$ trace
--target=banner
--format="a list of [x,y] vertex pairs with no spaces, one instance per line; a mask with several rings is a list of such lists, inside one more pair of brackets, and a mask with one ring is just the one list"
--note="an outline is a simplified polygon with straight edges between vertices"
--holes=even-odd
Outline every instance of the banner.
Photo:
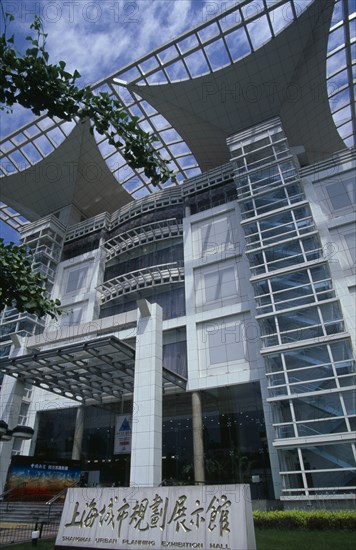
[[8,498],[14,500],[42,500],[46,501],[57,494],[65,488],[72,486],[80,480],[81,471],[79,463],[72,461],[47,461],[33,457],[13,457],[8,473],[6,486],[6,490],[12,490]]
[[187,486],[142,488],[114,488],[68,489],[55,547],[57,550],[86,548],[91,549],[128,549],[135,550],[175,548],[219,549],[230,550],[256,550],[249,485],[244,485]]
[[132,417],[131,413],[126,415],[117,415],[116,418],[115,427],[114,450],[114,454],[129,454],[131,451],[132,425]]

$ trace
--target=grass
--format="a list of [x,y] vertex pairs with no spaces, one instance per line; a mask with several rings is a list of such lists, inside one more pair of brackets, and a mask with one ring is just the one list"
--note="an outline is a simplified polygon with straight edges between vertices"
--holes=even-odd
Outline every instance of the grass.
[[[313,531],[293,530],[261,529],[257,528],[256,532],[257,550],[299,550],[303,548],[306,550],[354,550],[355,546],[356,533],[354,531],[342,530],[329,530]],[[32,550],[35,548],[39,550],[54,550],[54,540],[39,540],[35,547],[30,543],[24,543],[16,545],[11,545],[5,548],[13,548],[16,550]]]
[[54,540],[52,539],[48,540],[44,539],[40,540],[39,539],[37,545],[33,546],[31,542],[17,544],[13,544],[2,547],[3,548],[7,549],[8,548],[14,548],[14,550],[31,550],[35,549],[40,550],[53,550],[54,548]]

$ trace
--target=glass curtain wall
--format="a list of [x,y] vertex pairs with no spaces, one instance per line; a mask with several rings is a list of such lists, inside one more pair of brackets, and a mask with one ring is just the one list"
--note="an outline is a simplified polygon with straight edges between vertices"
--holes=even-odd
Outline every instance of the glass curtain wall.
[[352,388],[355,383],[355,365],[341,310],[329,272],[327,252],[323,248],[290,151],[280,123],[276,119],[243,135],[231,137],[230,146],[235,166],[235,175],[246,241],[246,252],[249,259],[256,300],[269,393],[274,413],[275,443],[278,449],[283,486],[282,497],[318,498],[322,495],[352,494],[356,489],[355,446],[352,442],[352,432],[355,428],[355,394]]

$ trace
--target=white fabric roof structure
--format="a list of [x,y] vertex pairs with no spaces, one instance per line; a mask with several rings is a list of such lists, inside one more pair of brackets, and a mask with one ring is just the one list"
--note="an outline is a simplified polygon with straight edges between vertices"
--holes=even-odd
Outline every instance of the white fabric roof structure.
[[[158,147],[165,158],[171,159],[171,168],[177,172],[178,182],[228,161],[226,138],[231,134],[278,115],[281,119],[292,147],[304,148],[305,152],[300,158],[306,164],[322,160],[345,146],[354,146],[356,133],[355,96],[352,72],[356,47],[351,28],[356,19],[351,0],[242,0],[233,7],[113,74],[94,85],[92,89],[105,91],[120,99],[131,113],[139,118],[143,129],[156,133],[161,141]],[[1,182],[2,218],[16,226],[18,218],[16,211],[32,220],[53,212],[68,204],[74,204],[87,218],[105,211],[112,212],[133,199],[143,197],[156,191],[142,172],[129,169],[119,152],[98,135],[94,141],[82,124],[73,130],[74,124],[41,116],[6,138],[1,144],[2,157],[0,171],[8,177]],[[77,168],[70,178],[53,181],[50,170],[66,164]],[[90,182],[83,172],[90,163],[95,164],[98,174]],[[35,169],[38,164],[43,168],[39,179]]]

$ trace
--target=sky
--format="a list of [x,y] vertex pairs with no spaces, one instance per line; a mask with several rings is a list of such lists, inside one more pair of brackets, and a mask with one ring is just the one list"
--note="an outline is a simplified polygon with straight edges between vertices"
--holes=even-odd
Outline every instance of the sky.
[[[9,28],[9,34],[14,33],[16,44],[20,51],[24,51],[26,45],[25,36],[29,34],[29,27],[35,14],[41,16],[45,29],[48,34],[46,47],[50,55],[50,62],[55,63],[63,59],[67,64],[67,69],[72,73],[76,68],[82,76],[78,83],[83,86],[94,83],[182,33],[220,13],[231,6],[236,5],[236,0],[216,0],[212,2],[197,0],[98,0],[94,1],[80,0],[2,0],[5,11],[14,15],[15,19]],[[25,122],[32,119],[33,115],[20,108],[16,108],[12,114],[2,118],[1,135],[5,136]]]
[[[50,56],[50,62],[55,63],[63,59],[67,64],[68,70],[72,72],[76,69],[81,73],[80,85],[92,84],[134,61],[155,48],[175,38],[180,34],[240,3],[236,0],[215,0],[211,1],[193,0],[51,0],[2,0],[4,11],[14,14],[14,19],[8,30],[8,34],[15,33],[15,43],[20,51],[24,51],[27,45],[25,38],[29,33],[29,27],[35,15],[39,15],[42,19],[46,33],[48,33],[46,48]],[[5,136],[33,118],[32,113],[16,106],[11,114],[1,116],[1,137]],[[9,234],[0,222],[0,236],[13,240],[17,235]],[[249,7],[250,11],[258,8],[262,0],[251,0]],[[295,0],[302,10],[312,0]]]
[[[50,56],[49,61],[54,64],[63,59],[67,64],[67,68],[71,73],[76,69],[80,72],[81,78],[77,83],[82,86],[94,83],[182,33],[220,13],[231,6],[236,5],[236,0],[218,0],[206,2],[199,0],[98,0],[94,1],[80,0],[2,0],[4,11],[13,14],[14,18],[8,29],[9,34],[14,33],[16,46],[23,52],[28,45],[25,38],[30,32],[29,28],[35,15],[41,16],[45,30],[48,34],[46,48]],[[2,138],[34,118],[32,113],[16,105],[11,114],[2,114],[0,132]],[[6,224],[0,223],[0,236],[9,241],[18,239],[17,232],[10,230]]]

